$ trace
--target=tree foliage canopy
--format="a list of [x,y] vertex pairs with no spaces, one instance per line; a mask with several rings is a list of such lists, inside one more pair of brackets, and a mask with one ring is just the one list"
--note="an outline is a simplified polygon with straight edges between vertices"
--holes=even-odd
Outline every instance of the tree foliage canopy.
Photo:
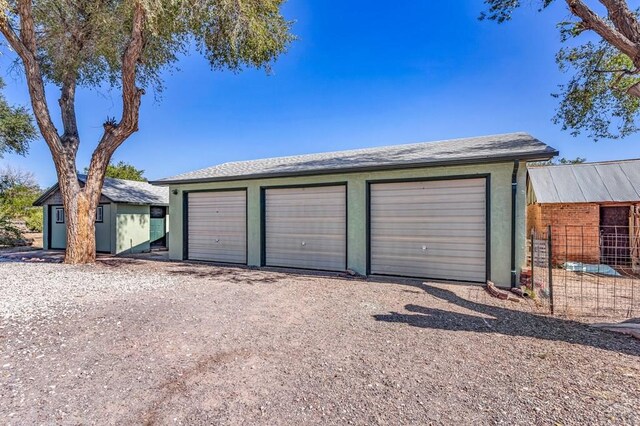
[[37,132],[33,124],[32,118],[27,109],[21,106],[13,106],[9,104],[1,92],[4,87],[4,82],[0,77],[0,159],[4,153],[11,152],[22,155],[26,154],[28,150],[28,144],[36,138]]
[[[0,32],[13,50],[25,73],[32,109],[41,133],[50,150],[55,165],[65,210],[67,245],[65,261],[71,263],[89,263],[95,261],[95,227],[93,219],[100,199],[100,189],[113,154],[138,128],[141,100],[146,88],[162,89],[162,72],[176,63],[180,54],[196,49],[205,56],[213,69],[227,69],[238,72],[247,67],[269,69],[275,58],[285,51],[294,37],[290,32],[292,23],[279,12],[284,0],[0,0]],[[122,102],[120,118],[107,118],[103,123],[103,132],[91,157],[84,186],[78,184],[76,158],[80,142],[76,111],[76,90],[78,86],[92,87],[105,85],[120,89]],[[45,90],[47,82],[60,88],[59,107],[63,131],[57,129],[52,118]]]
[[[559,86],[559,92],[552,95],[560,101],[553,121],[576,136],[583,132],[595,139],[607,138],[612,139],[622,138],[640,130],[637,120],[640,113],[640,27],[637,10],[631,9],[626,0],[601,0],[597,2],[604,6],[607,15],[601,16],[584,0],[564,0],[572,16],[572,20],[558,23],[564,47],[557,53],[556,60],[561,71],[570,75],[568,81]],[[481,15],[481,19],[489,19],[501,23],[510,20],[513,14],[524,2],[520,0],[484,0],[489,8]],[[541,10],[551,5],[556,0],[537,0]]]
[[586,162],[586,158],[582,157],[577,157],[574,159],[568,159],[563,157],[561,158],[554,158],[546,161],[536,162],[531,163],[532,165],[541,166],[562,165],[581,164]]
[[[142,6],[145,15],[143,33],[144,45],[137,66],[137,84],[144,88],[151,85],[161,88],[160,72],[177,61],[179,55],[195,47],[207,58],[213,68],[238,71],[247,66],[268,68],[270,63],[284,51],[293,38],[289,31],[291,24],[280,13],[281,0],[47,0],[33,0],[32,5],[38,62],[44,78],[49,82],[62,85],[70,79],[83,86],[96,86],[105,83],[120,87],[124,53],[130,41],[136,6]],[[5,8],[6,18],[13,29],[20,29],[19,2],[14,0]]]
[[[111,163],[107,166],[105,177],[112,178],[129,180],[146,182],[147,180],[144,176],[144,170],[138,169],[132,165],[124,162],[125,161],[119,161],[117,164]],[[84,172],[87,173],[88,171],[88,167],[85,167]]]
[[32,173],[9,167],[0,170],[0,227],[5,225],[11,220],[24,220],[28,228],[37,231],[42,231],[42,208],[33,206],[34,201],[40,196],[42,192],[35,179]]

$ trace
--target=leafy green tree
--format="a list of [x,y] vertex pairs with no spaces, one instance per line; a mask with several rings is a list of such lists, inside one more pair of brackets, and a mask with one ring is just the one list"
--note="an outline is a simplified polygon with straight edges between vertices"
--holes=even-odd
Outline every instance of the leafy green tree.
[[577,164],[581,164],[586,162],[586,158],[581,157],[577,157],[574,159],[568,159],[564,157],[558,159],[555,158],[547,161],[535,162],[530,163],[533,165],[562,165]]
[[[559,23],[561,38],[565,45],[557,54],[556,60],[561,70],[570,74],[569,82],[560,85],[560,92],[552,95],[560,100],[553,121],[575,136],[585,131],[593,139],[608,138],[622,138],[639,130],[637,119],[640,112],[640,26],[637,5],[631,7],[626,0],[601,0],[597,1],[564,0],[571,17],[568,21]],[[489,9],[481,15],[481,19],[490,19],[500,23],[510,20],[514,11],[526,2],[519,0],[484,0]],[[541,10],[561,0],[537,0]],[[600,14],[596,11],[603,6],[605,14]]]
[[31,173],[7,167],[0,170],[0,232],[5,237],[9,236],[13,239],[20,239],[21,233],[17,227],[13,226],[11,222],[17,220],[23,220],[30,231],[42,232],[42,223],[43,217],[42,208],[37,207],[33,207],[33,203],[42,193],[32,173]]
[[[123,161],[119,161],[119,162],[115,164],[111,163],[107,166],[105,177],[112,178],[129,180],[146,182],[147,180],[144,176],[144,170],[138,169],[134,167],[134,166]],[[89,169],[88,167],[84,167],[84,174],[88,173]]]
[[26,155],[28,148],[28,143],[34,140],[37,136],[37,132],[33,124],[31,116],[25,108],[21,106],[13,106],[9,104],[1,92],[5,85],[4,81],[0,78],[0,159],[6,152],[12,152],[22,155]]
[[557,163],[560,164],[564,165],[571,164],[581,164],[586,162],[586,158],[581,157],[577,157],[574,159],[568,159],[563,157],[559,159]]
[[[107,168],[114,151],[138,129],[139,110],[145,88],[161,89],[163,71],[175,64],[179,56],[195,49],[206,57],[213,69],[227,69],[238,72],[247,67],[269,69],[274,60],[285,51],[294,38],[290,32],[292,23],[283,17],[280,10],[284,0],[123,0],[100,1],[92,0],[6,0],[1,3],[0,30],[23,66],[33,112],[41,133],[51,152],[64,205],[67,234],[67,248],[65,258],[66,263],[87,263],[95,261],[95,237],[94,218]],[[89,166],[85,185],[81,186],[76,177],[76,159],[80,138],[76,117],[76,87],[96,88],[108,85],[121,92],[120,118],[107,118],[103,124],[103,132],[94,150]],[[59,105],[62,127],[61,132],[54,126],[45,94],[45,84],[55,85],[60,91]]]

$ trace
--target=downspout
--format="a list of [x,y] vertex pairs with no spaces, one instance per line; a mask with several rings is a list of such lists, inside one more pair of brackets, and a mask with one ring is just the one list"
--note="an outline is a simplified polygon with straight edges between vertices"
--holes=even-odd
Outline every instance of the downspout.
[[517,287],[516,260],[516,228],[517,210],[516,205],[518,184],[517,180],[519,167],[519,161],[515,159],[512,175],[512,206],[511,229],[511,288]]

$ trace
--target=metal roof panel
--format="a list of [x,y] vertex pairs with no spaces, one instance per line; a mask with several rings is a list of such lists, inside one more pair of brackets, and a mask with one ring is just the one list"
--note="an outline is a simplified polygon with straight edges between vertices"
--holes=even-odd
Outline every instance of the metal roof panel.
[[529,168],[530,181],[538,203],[568,203],[591,202],[640,202],[640,158],[631,160],[626,160],[568,165],[536,166]]
[[625,201],[631,201],[637,198],[637,194],[627,176],[619,165],[620,164],[611,164],[609,165],[595,165],[596,169],[601,177],[608,190],[611,195],[610,201],[618,202]]
[[532,185],[534,189],[535,196],[538,203],[557,203],[561,202],[560,198],[550,173],[549,168],[545,167],[529,168],[529,174]]
[[610,199],[611,195],[599,174],[598,173],[594,165],[586,165],[586,164],[581,167],[575,167],[571,168],[575,175],[576,179],[584,198],[584,202],[596,202]]

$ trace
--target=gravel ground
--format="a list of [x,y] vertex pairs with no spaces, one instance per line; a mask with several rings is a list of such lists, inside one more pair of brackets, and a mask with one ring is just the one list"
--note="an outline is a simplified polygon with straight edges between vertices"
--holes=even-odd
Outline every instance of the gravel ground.
[[546,317],[529,304],[497,301],[475,286],[405,282],[385,283],[326,276],[124,259],[106,259],[93,266],[74,267],[61,264],[25,263],[0,263],[0,419],[7,424],[420,424],[640,424],[640,341],[565,319]]

